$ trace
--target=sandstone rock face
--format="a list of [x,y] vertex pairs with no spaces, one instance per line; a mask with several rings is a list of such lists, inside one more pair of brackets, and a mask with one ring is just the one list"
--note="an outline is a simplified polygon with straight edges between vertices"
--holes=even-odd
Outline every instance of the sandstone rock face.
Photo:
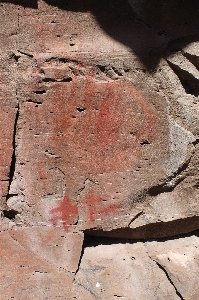
[[198,272],[198,260],[199,256],[198,247],[198,237],[193,236],[191,237],[181,238],[177,240],[160,241],[130,243],[117,242],[113,244],[99,245],[105,241],[98,239],[96,244],[85,249],[80,266],[79,272],[77,274],[75,282],[75,288],[80,294],[84,295],[82,299],[152,299],[197,299],[199,291],[197,276]]
[[[169,239],[170,237],[189,233],[199,229],[198,189],[199,185],[198,145],[199,135],[199,36],[195,29],[199,21],[198,15],[199,5],[195,0],[192,6],[186,1],[146,1],[92,0],[58,1],[48,0],[16,1],[0,1],[1,42],[0,47],[1,73],[0,78],[1,119],[0,138],[0,195],[1,273],[3,280],[0,299],[54,299],[145,299],[198,299],[199,288],[197,282],[197,258],[198,239],[197,234],[179,239]],[[101,241],[102,245],[93,246],[92,241]],[[144,240],[148,242],[133,242],[129,240]],[[116,239],[123,239],[119,245]],[[168,238],[158,242],[158,238]]]

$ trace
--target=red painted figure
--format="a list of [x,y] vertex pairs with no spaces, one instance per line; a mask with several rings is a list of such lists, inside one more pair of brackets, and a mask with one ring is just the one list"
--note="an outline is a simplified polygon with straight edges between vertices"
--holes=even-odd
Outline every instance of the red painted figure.
[[89,220],[93,223],[98,217],[108,215],[114,215],[114,217],[117,213],[118,208],[116,205],[112,205],[102,209],[103,205],[103,198],[98,197],[95,192],[91,191],[87,198],[82,201],[82,203],[85,203],[88,209],[89,213]]
[[[56,109],[54,114],[50,116],[53,126],[52,130],[56,135],[49,135],[49,142],[54,151],[58,153],[61,158],[61,167],[64,174],[70,174],[70,178],[79,178],[80,175],[87,179],[91,173],[95,176],[102,173],[121,172],[131,168],[136,162],[140,160],[146,151],[142,144],[143,140],[150,144],[158,137],[155,113],[155,108],[133,84],[123,79],[111,80],[102,73],[100,81],[96,76],[96,69],[88,70],[86,75],[82,76],[78,71],[78,66],[74,66],[77,68],[77,72],[69,84],[55,87],[52,99],[53,104],[55,92],[56,94]],[[114,204],[111,205],[109,201],[105,201],[99,186],[99,194],[95,191],[90,191],[87,196],[80,203],[73,205],[70,201],[69,196],[66,195],[61,203],[58,207],[51,210],[52,217],[51,221],[55,226],[60,220],[65,230],[68,230],[70,226],[76,223],[78,219],[78,208],[84,209],[84,215],[90,222],[94,224],[96,219],[100,219],[118,215],[120,207]],[[58,132],[64,133],[61,136],[56,134]],[[79,69],[84,68],[80,64]]]
[[68,230],[71,224],[73,224],[77,221],[78,215],[78,210],[77,205],[72,205],[68,196],[66,195],[59,206],[55,208],[51,209],[50,213],[53,215],[51,219],[50,220],[55,227],[58,223],[58,221],[61,221],[65,230]]
[[[52,209],[50,212],[53,216],[50,220],[55,227],[58,223],[59,220],[63,224],[63,228],[67,231],[69,230],[70,226],[76,222],[78,217],[78,209],[77,205],[72,205],[68,196],[66,195],[61,203],[58,207]],[[107,207],[103,208],[103,198],[98,197],[96,193],[93,190],[88,196],[87,198],[82,201],[83,206],[87,206],[86,207],[88,211],[88,217],[91,222],[94,223],[96,219],[102,216],[116,216],[119,208],[115,205],[111,205]]]

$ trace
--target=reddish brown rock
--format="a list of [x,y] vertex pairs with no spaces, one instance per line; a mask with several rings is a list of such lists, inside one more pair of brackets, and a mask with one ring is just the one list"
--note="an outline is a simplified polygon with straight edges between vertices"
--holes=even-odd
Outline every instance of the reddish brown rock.
[[[83,65],[83,63],[75,63],[66,59],[43,58],[38,61],[38,66],[32,75],[34,84],[29,83],[30,90],[27,100],[22,103],[18,124],[19,130],[17,152],[16,174],[21,174],[20,178],[16,175],[11,186],[12,194],[19,194],[22,189],[27,203],[42,213],[43,218],[34,216],[32,221],[29,214],[27,222],[45,222],[57,225],[59,220],[65,223],[65,227],[76,223],[79,218],[77,226],[83,229],[98,226],[108,218],[115,218],[110,226],[118,226],[117,219],[123,216],[130,213],[134,206],[130,204],[129,197],[134,197],[148,187],[157,182],[164,176],[168,162],[159,169],[159,160],[165,159],[168,149],[163,146],[163,142],[166,137],[167,122],[165,107],[161,111],[155,95],[144,95],[139,86],[135,87],[129,79],[110,79],[98,67]],[[157,171],[149,178],[147,172],[152,169]],[[127,216],[127,223],[132,219]],[[75,75],[73,68],[78,70]],[[18,196],[18,206],[21,198]],[[60,69],[62,74],[56,72]],[[130,182],[134,183],[133,189]]]
[[[18,232],[18,237],[5,231],[6,232],[1,232],[0,237],[1,248],[0,253],[1,261],[0,268],[0,272],[2,280],[0,287],[1,299],[27,299],[27,297],[30,299],[54,299],[57,297],[64,299],[74,299],[75,295],[74,291],[72,289],[72,285],[74,274],[70,273],[63,267],[59,267],[50,260],[45,258],[38,252],[34,251],[34,247],[30,247],[26,248],[23,242],[21,245],[21,240],[23,237],[23,232],[21,237]],[[31,245],[31,239],[26,239],[25,243]],[[36,239],[33,243],[37,243]],[[55,245],[50,246],[55,248]],[[46,253],[42,251],[41,254]]]
[[[15,212],[15,224],[44,225],[61,226],[67,231],[89,230],[95,228],[95,234],[106,232],[110,235],[123,237],[125,230],[128,238],[138,237],[166,236],[182,232],[178,229],[171,233],[165,229],[170,221],[180,222],[184,220],[189,231],[196,229],[197,225],[192,226],[192,217],[197,219],[197,194],[189,183],[177,186],[196,163],[194,144],[197,140],[195,126],[186,126],[176,118],[176,114],[168,113],[176,106],[168,102],[170,95],[164,94],[165,72],[169,66],[160,61],[164,73],[156,71],[153,76],[142,70],[143,62],[139,62],[140,55],[147,54],[147,46],[141,50],[137,39],[143,28],[135,22],[135,15],[128,4],[123,7],[120,19],[124,20],[123,26],[116,35],[120,23],[116,13],[120,6],[118,2],[113,11],[110,2],[107,8],[110,12],[110,20],[101,16],[103,4],[98,4],[95,8],[90,2],[85,4],[84,10],[89,12],[78,12],[71,2],[68,7],[46,1],[38,1],[38,7],[30,5],[24,8],[10,5],[14,12],[18,9],[13,25],[17,20],[17,48],[13,48],[13,58],[17,63],[17,99],[19,99],[19,112],[13,142],[14,146],[12,174],[10,174],[10,187],[7,199],[7,210]],[[121,35],[123,29],[132,42],[133,53]],[[163,224],[155,235],[147,229],[150,225],[156,231],[158,221]],[[188,72],[192,64],[185,62],[180,72]],[[186,199],[187,194],[192,195],[189,201],[189,206],[185,208],[182,199]],[[102,22],[109,35],[105,34],[97,22]],[[163,85],[162,91],[158,92],[157,84]],[[131,3],[137,14],[138,5]],[[93,17],[98,8],[100,17]],[[125,19],[128,14],[132,15],[131,21]],[[134,30],[136,38],[130,33],[130,29]],[[114,25],[109,21],[116,17]],[[177,87],[177,82],[173,78],[173,82]],[[139,49],[139,56],[134,57]],[[171,63],[169,55],[167,61]],[[143,39],[147,32],[144,31]],[[158,43],[154,42],[153,47]]]
[[165,248],[165,243],[159,243],[154,247],[150,245],[150,249],[149,256],[156,262],[160,269],[164,270],[165,273],[176,288],[180,295],[181,295],[181,299],[197,299],[199,295],[199,286],[197,277],[198,271],[198,261],[199,257],[198,248],[198,238],[193,236],[188,238],[182,238],[177,241],[168,241]]
[[[1,65],[0,84],[0,194],[1,266],[3,299],[27,299],[27,295],[31,294],[32,299],[115,299],[119,297],[126,299],[198,299],[197,272],[197,251],[194,247],[196,238],[186,239],[192,246],[177,240],[158,243],[147,243],[86,247],[83,235],[133,239],[154,239],[188,233],[199,228],[198,189],[199,185],[198,144],[199,133],[198,102],[199,88],[198,77],[198,43],[199,37],[197,31],[199,4],[190,5],[187,1],[159,1],[81,0],[69,1],[37,0],[5,1],[0,2],[0,61]],[[121,272],[126,279],[125,283],[121,279]]]
[[66,233],[62,228],[57,228],[55,231],[53,227],[44,227],[40,226],[40,227],[13,229],[9,230],[9,235],[23,247],[32,253],[39,254],[42,259],[46,260],[49,264],[54,265],[59,269],[62,269],[72,273],[76,272],[78,268],[78,265],[81,254],[83,241],[83,234],[79,233]]
[[153,241],[144,243],[121,243],[117,240],[113,245],[110,240],[105,240],[101,239],[97,240],[95,246],[88,246],[85,250],[82,259],[79,271],[76,276],[75,282],[77,291],[83,295],[81,299],[117,299],[117,298],[126,299],[197,299],[199,291],[198,281],[197,277],[198,271],[198,236],[189,237],[159,242]]
[[1,103],[0,110],[1,119],[0,142],[0,209],[2,210],[6,209],[6,199],[8,192],[9,187],[14,171],[14,148],[15,128],[17,116],[17,111],[18,101],[16,97],[16,68],[17,68],[13,53],[8,51],[4,53],[0,53],[0,62],[1,66],[0,85],[0,99]]

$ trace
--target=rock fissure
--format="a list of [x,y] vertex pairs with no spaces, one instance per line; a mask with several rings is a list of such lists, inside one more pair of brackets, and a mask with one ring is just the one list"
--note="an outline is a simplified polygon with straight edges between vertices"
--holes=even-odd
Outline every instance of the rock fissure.
[[166,269],[158,262],[154,260],[153,260],[156,264],[165,274],[167,278],[170,283],[174,288],[178,297],[180,298],[178,299],[184,300],[185,300],[185,299],[177,289],[175,285],[169,276],[169,275]]
[[47,93],[46,92],[46,90],[36,90],[32,92],[36,94],[38,95]]
[[140,22],[143,22],[147,27],[151,29],[152,27],[149,25],[143,20],[137,17],[136,20]]
[[[10,167],[9,178],[8,193],[6,197],[6,201],[8,201],[8,199],[14,196],[16,196],[16,194],[11,194],[10,192],[10,188],[14,177],[16,165],[16,142],[17,128],[17,124],[19,116],[19,103],[17,108],[14,125],[13,132],[13,139],[12,144],[13,150]],[[10,209],[12,210],[4,210],[4,216],[10,218],[14,218],[15,216],[18,212],[16,210]],[[16,98],[17,96],[17,90],[16,92]]]
[[186,53],[186,48],[185,50],[181,50],[181,52],[185,58],[187,58],[190,62],[191,63],[199,70],[198,57],[198,55],[193,55],[187,52]]
[[145,212],[143,211],[140,212],[129,222],[128,226],[129,228],[131,224]]
[[190,94],[196,97],[198,96],[199,88],[199,72],[198,70],[193,63],[189,59],[187,55],[185,56],[183,51],[181,50],[176,53],[171,55],[171,56],[166,58],[166,60],[168,64],[176,75],[177,75],[184,89],[187,94]]
[[13,53],[11,54],[10,54],[9,58],[12,59],[12,58],[17,62],[18,62],[21,56],[19,55],[15,55],[17,54]]
[[38,105],[41,105],[43,103],[40,101],[35,101],[31,99],[28,99],[27,102],[32,103],[34,103]]
[[67,57],[52,56],[54,57],[50,57],[45,60],[46,63],[57,62],[64,63],[62,64],[72,63],[79,64],[77,65],[81,64],[78,60],[74,59],[66,58]]
[[35,57],[32,55],[32,54],[24,52],[24,51],[18,49],[17,51],[22,54],[31,58]]
[[89,183],[92,184],[96,185],[99,184],[95,181],[89,178],[86,178],[83,183],[83,185],[78,191],[78,198],[80,196],[82,192],[86,189],[86,187]]
[[199,138],[197,138],[193,143],[194,147],[195,146],[199,144]]
[[153,222],[133,228],[125,226],[123,227],[119,227],[115,229],[106,230],[101,228],[96,227],[84,230],[84,234],[88,236],[97,237],[124,238],[131,240],[139,240],[156,239],[160,239],[168,237],[174,237],[179,236],[183,234],[187,234],[198,230],[199,226],[199,215],[193,212],[188,215],[183,216],[183,218],[176,218],[172,217],[167,220],[163,221],[159,221]]
[[80,283],[75,282],[75,284],[81,287],[90,293],[94,298],[94,299],[99,300],[101,300],[100,297],[89,288],[85,285]]
[[75,272],[75,276],[77,274],[80,269],[81,264],[85,249],[85,237],[82,244],[81,254],[80,255],[78,264],[77,269]]
[[106,65],[98,65],[100,64],[96,65],[96,66],[100,71],[103,74],[105,74],[105,76],[112,80],[118,80],[118,79],[123,77],[127,71],[128,72],[129,72],[129,68],[128,70],[124,67],[120,68],[114,67],[116,66]]

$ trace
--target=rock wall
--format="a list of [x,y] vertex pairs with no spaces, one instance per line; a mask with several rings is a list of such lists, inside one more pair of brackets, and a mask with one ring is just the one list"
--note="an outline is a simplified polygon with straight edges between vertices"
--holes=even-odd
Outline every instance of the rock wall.
[[128,0],[81,0],[55,1],[51,0],[13,1],[0,1],[0,53],[1,69],[0,80],[1,116],[0,143],[0,205],[1,273],[0,299],[68,299],[130,299],[134,300],[151,299],[199,299],[198,271],[199,185],[199,35],[197,28],[199,21],[199,5],[198,1]]

